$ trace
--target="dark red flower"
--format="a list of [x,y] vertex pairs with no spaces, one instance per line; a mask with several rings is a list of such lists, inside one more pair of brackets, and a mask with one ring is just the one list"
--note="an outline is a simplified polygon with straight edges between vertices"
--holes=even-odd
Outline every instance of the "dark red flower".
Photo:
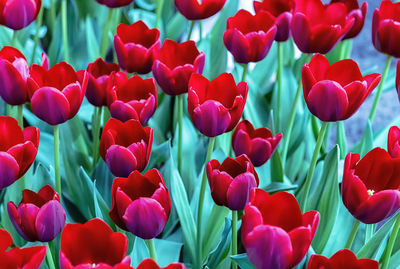
[[393,215],[400,207],[400,158],[392,158],[387,151],[381,148],[375,148],[369,152],[360,160],[360,155],[355,153],[348,153],[345,160],[342,185],[342,196],[343,202],[346,207],[353,216],[360,221],[367,224],[377,223]]
[[355,20],[353,16],[347,16],[347,9],[344,3],[334,3],[324,6],[321,0],[296,0],[296,4],[291,23],[291,29],[294,41],[299,49],[304,53],[320,53],[324,54],[329,52],[350,30],[354,26]]
[[82,83],[79,82],[79,79],[77,74],[71,66],[65,62],[60,63],[55,65],[48,70],[41,66],[37,65],[32,65],[30,70],[31,76],[28,80],[30,91],[32,112],[39,118],[51,125],[57,125],[65,122],[76,115],[82,103],[85,93],[88,81],[88,77],[86,71]]
[[104,127],[100,143],[100,155],[107,164],[111,172],[118,177],[128,177],[133,170],[143,171],[147,165],[150,157],[153,139],[153,129],[150,127],[143,127],[139,121],[135,120],[129,120],[124,123],[116,119],[110,118]]
[[60,262],[60,269],[86,268],[88,266],[91,268],[118,268],[117,265],[130,265],[130,257],[126,255],[128,244],[128,240],[123,233],[115,232],[102,220],[97,218],[89,221],[84,224],[74,223],[68,223],[63,230],[61,237]]
[[184,269],[186,268],[184,264],[178,263],[173,263],[163,268],[159,267],[155,261],[149,258],[144,260],[138,265],[137,269]]
[[202,20],[210,17],[214,15],[222,9],[226,1],[227,0],[204,0],[200,1],[196,0],[174,0],[174,3],[179,12],[188,20]]
[[139,76],[136,75],[124,81],[123,80],[115,85],[110,93],[109,109],[112,117],[124,122],[131,119],[139,120],[142,125],[146,125],[148,121],[155,111],[157,106],[157,90],[155,81],[153,78],[143,79]]
[[368,7],[368,3],[367,2],[363,2],[360,8],[360,5],[359,7],[358,0],[331,0],[330,4],[331,3],[344,3],[347,9],[347,16],[349,20],[352,16],[355,20],[354,24],[348,33],[344,36],[343,40],[352,38],[358,35],[361,31],[364,25],[365,20]]
[[265,58],[269,51],[274,40],[277,30],[274,20],[274,17],[267,12],[261,11],[254,15],[244,9],[238,11],[234,17],[227,18],[227,29],[223,36],[223,41],[226,47],[233,55],[236,62],[246,64],[250,62],[258,62]]
[[162,49],[156,52],[155,60],[152,69],[154,77],[161,88],[166,94],[174,96],[188,92],[188,83],[191,75],[195,73],[202,74],[205,62],[205,55],[203,52],[199,52],[194,41],[187,41],[181,44],[169,39],[165,39]]
[[15,118],[2,116],[0,118],[0,190],[12,184],[26,173],[32,164],[37,154],[39,144],[40,132],[38,128],[34,127],[29,127],[22,130]]
[[400,130],[397,126],[393,126],[389,129],[388,136],[387,147],[389,155],[393,158],[399,158],[400,156]]
[[118,8],[124,6],[126,6],[133,2],[135,0],[96,0],[98,3],[106,6],[110,8]]
[[8,232],[4,229],[0,229],[0,268],[15,269],[21,269],[19,268],[28,269],[39,269],[45,257],[46,253],[46,246],[37,246],[24,248],[20,248],[16,247],[6,251],[12,244],[13,242],[12,238]]
[[40,11],[42,4],[42,0],[2,0],[0,3],[0,24],[5,26],[14,30],[19,30],[26,27],[34,21],[38,15]]
[[314,254],[312,255],[308,264],[307,269],[325,269],[323,268],[330,269],[379,269],[379,264],[377,261],[370,259],[357,259],[356,255],[348,249],[342,249],[337,252],[329,259],[321,255]]
[[318,211],[309,211],[302,214],[296,199],[292,194],[285,192],[279,192],[271,196],[265,191],[261,189],[254,189],[251,191],[250,202],[246,207],[242,220],[241,232],[242,230],[242,241],[245,247],[249,260],[256,268],[263,269],[271,268],[278,269],[287,269],[292,268],[300,262],[308,251],[318,226],[320,217]]
[[258,187],[259,183],[259,178],[251,162],[246,155],[241,155],[235,159],[228,156],[221,165],[218,160],[214,159],[207,163],[207,172],[208,180],[211,190],[211,194],[214,201],[217,205],[225,206],[232,210],[243,210],[249,201],[250,191],[254,188]]
[[23,197],[18,207],[11,200],[8,204],[7,209],[12,223],[17,231],[25,240],[33,242],[35,241],[46,242],[52,241],[62,230],[65,224],[66,218],[65,212],[60,202],[59,196],[50,185],[46,185],[37,193],[27,189],[23,190]]
[[154,60],[154,55],[155,51],[160,49],[161,43],[159,39],[160,32],[157,28],[149,29],[145,23],[141,20],[140,20],[130,25],[120,24],[117,28],[117,33],[114,37],[114,45],[120,67],[130,73],[148,74],[151,71]]
[[292,17],[292,12],[294,8],[295,2],[294,0],[263,0],[262,2],[256,1],[253,2],[254,8],[257,13],[261,11],[265,11],[270,13],[274,18],[275,23],[277,27],[277,32],[275,38],[276,41],[281,42],[288,40],[290,36],[290,24]]
[[374,73],[363,77],[358,67],[357,63],[350,59],[341,60],[331,65],[326,57],[320,54],[314,55],[309,64],[304,65],[302,71],[302,78],[304,98],[311,113],[317,117],[322,121],[338,121],[347,119],[354,114],[363,102],[380,82],[381,75]]
[[152,169],[142,175],[136,170],[131,173],[128,178],[118,178],[114,179],[112,189],[112,207],[109,214],[111,218],[120,228],[130,232],[139,237],[145,239],[150,239],[156,237],[163,231],[169,216],[171,208],[171,203],[168,190],[160,173],[157,169]]
[[213,80],[210,81],[201,75],[197,74],[193,74],[189,82],[188,103],[188,108],[191,119],[197,129],[203,134],[209,137],[214,137],[226,132],[233,130],[242,115],[246,100],[248,91],[248,85],[244,82],[240,82],[237,86],[232,75],[228,73],[223,73]]
[[242,120],[237,126],[234,131],[232,135],[232,147],[234,151],[236,156],[244,154],[248,156],[254,166],[258,167],[262,165],[268,161],[273,154],[277,148],[282,138],[282,133],[278,133],[275,137],[268,128],[262,128],[254,129],[253,125],[247,120]]
[[394,57],[399,58],[400,56],[400,48],[398,45],[400,42],[400,18],[398,14],[400,14],[400,2],[394,3],[389,0],[382,1],[379,9],[375,9],[373,14],[372,31],[372,41],[375,48],[380,52],[385,53]]

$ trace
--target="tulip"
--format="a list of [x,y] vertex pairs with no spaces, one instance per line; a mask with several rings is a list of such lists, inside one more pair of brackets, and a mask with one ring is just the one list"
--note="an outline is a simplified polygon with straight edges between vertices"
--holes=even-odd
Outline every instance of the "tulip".
[[202,74],[205,62],[205,55],[203,52],[199,52],[194,41],[188,41],[180,44],[172,40],[166,39],[161,49],[156,52],[155,60],[152,69],[154,77],[161,88],[166,94],[174,96],[188,92],[188,83],[191,75],[195,73]]
[[34,127],[29,127],[22,131],[22,130],[15,118],[2,116],[0,118],[0,190],[9,186],[25,174],[32,164],[37,154],[39,144],[40,132],[38,128]]
[[116,83],[116,84],[111,92],[110,97],[111,98],[109,108],[112,117],[124,122],[133,119],[140,121],[142,125],[146,125],[148,121],[155,111],[157,106],[157,90],[155,81],[153,78],[143,79],[139,76],[136,75],[120,83]]
[[280,269],[293,268],[303,259],[309,248],[318,226],[320,217],[319,213],[315,211],[309,211],[303,214],[301,212],[295,197],[291,194],[286,192],[279,192],[273,195],[269,195],[266,191],[259,189],[254,189],[251,191],[250,202],[246,207],[242,220],[242,241],[246,250],[249,261],[259,269],[265,269],[269,268]]
[[311,60],[309,64],[304,65],[302,72],[302,78],[304,98],[311,113],[317,117],[322,121],[338,121],[345,120],[352,116],[372,91],[379,83],[381,75],[374,73],[363,77],[358,67],[357,63],[350,59],[345,59],[330,65],[328,60],[323,55],[317,54]]
[[227,0],[205,0],[201,1],[195,0],[174,0],[174,3],[179,12],[188,20],[202,20],[210,17],[214,15],[220,11],[223,7],[226,1]]
[[293,37],[293,39],[299,49],[304,53],[320,53],[324,54],[329,52],[352,28],[355,22],[354,16],[347,16],[347,9],[344,3],[333,3],[325,6],[320,0],[297,0],[291,23],[291,30]]
[[143,21],[139,20],[131,25],[120,24],[117,28],[117,33],[114,37],[114,45],[118,60],[119,63],[123,69],[130,73],[146,74],[151,71],[154,60],[155,51],[160,49],[161,43],[159,39],[160,33],[157,28],[149,29],[148,27]]
[[377,223],[392,216],[400,207],[400,159],[391,157],[387,151],[381,148],[375,148],[369,152],[360,160],[360,155],[355,153],[348,153],[345,159],[342,186],[342,197],[344,205],[355,218],[364,223],[369,224]]
[[42,4],[42,0],[2,0],[0,6],[0,24],[5,26],[14,30],[19,30],[26,27],[34,21],[38,15],[40,11]]
[[250,191],[259,185],[259,178],[252,164],[246,155],[242,155],[234,159],[235,158],[228,157],[220,164],[218,160],[214,159],[207,163],[207,175],[211,190],[211,194],[214,201],[217,205],[228,207],[231,210],[243,210],[249,201]]
[[319,269],[323,268],[336,269],[379,269],[379,264],[377,261],[370,259],[358,259],[354,253],[348,249],[342,249],[337,252],[329,259],[321,255],[314,254],[312,255],[308,264],[307,269]]
[[99,4],[104,5],[110,8],[117,8],[129,5],[130,4],[135,1],[133,0],[96,0]]
[[267,162],[274,153],[278,146],[282,138],[282,133],[278,133],[275,137],[268,128],[262,128],[254,129],[253,125],[247,120],[242,120],[237,126],[234,131],[232,135],[232,147],[234,151],[236,156],[246,154],[249,158],[254,166],[258,167],[262,165]]
[[24,269],[39,269],[45,257],[46,253],[46,246],[36,246],[32,247],[20,248],[16,247],[6,251],[13,243],[12,237],[10,235],[5,229],[0,229],[0,268],[15,269],[23,268]]
[[397,63],[396,70],[396,74],[395,83],[398,96],[400,102],[400,59]]
[[267,12],[262,11],[254,15],[245,10],[239,10],[234,17],[227,18],[227,29],[223,36],[223,41],[228,50],[232,53],[236,62],[244,64],[251,62],[258,62],[265,58],[269,51],[274,40],[277,30],[277,28],[274,22],[274,17]]
[[261,11],[265,11],[274,17],[274,20],[277,27],[277,32],[275,37],[275,41],[282,42],[287,41],[290,36],[290,24],[292,17],[292,13],[291,13],[294,8],[295,2],[294,0],[263,0],[262,2],[256,1],[253,2],[254,8],[257,13]]
[[11,200],[8,204],[7,208],[12,223],[17,231],[25,240],[33,242],[35,241],[46,242],[52,241],[63,229],[66,219],[66,214],[61,204],[59,196],[50,185],[46,185],[37,193],[27,189],[23,190],[23,197],[18,207]]
[[381,2],[380,8],[375,10],[373,14],[372,31],[372,41],[375,48],[379,51],[394,57],[399,58],[400,56],[400,49],[398,45],[400,41],[400,29],[399,27],[400,19],[397,15],[400,11],[400,3],[394,3],[389,0],[386,0]]
[[347,11],[347,18],[345,19],[350,20],[351,17],[355,18],[354,19],[354,24],[347,34],[344,36],[343,40],[353,38],[357,36],[361,31],[364,25],[365,20],[368,7],[368,3],[367,2],[363,2],[360,8],[360,5],[359,7],[358,0],[331,0],[330,4],[335,3],[344,3],[346,7]]
[[76,115],[80,107],[83,100],[88,82],[88,77],[85,71],[83,83],[79,83],[79,79],[77,74],[71,66],[65,62],[61,62],[48,70],[41,66],[37,65],[32,65],[31,70],[31,76],[28,80],[29,86],[32,111],[37,117],[51,125],[57,125],[65,122]]
[[97,218],[89,221],[84,224],[74,223],[68,223],[63,230],[61,237],[60,262],[60,269],[86,268],[88,265],[91,268],[118,268],[118,266],[126,265],[130,265],[130,257],[126,255],[128,244],[128,239],[123,233],[115,232],[102,220]]
[[153,260],[148,258],[148,259],[143,260],[138,266],[137,269],[184,269],[186,268],[184,264],[178,263],[173,263],[167,266],[162,268],[158,266],[156,262]]
[[124,123],[116,119],[111,118],[107,122],[104,127],[100,142],[100,154],[113,174],[118,177],[128,177],[133,170],[143,171],[147,165],[150,157],[153,139],[153,129],[150,127],[142,127],[139,121],[133,120],[129,120]]
[[151,239],[159,235],[163,230],[170,214],[171,204],[169,192],[160,173],[157,169],[152,169],[142,175],[136,170],[131,173],[128,178],[117,178],[113,181],[112,192],[112,206],[109,214],[111,219],[122,229],[128,231],[141,238],[146,239]]
[[226,132],[233,130],[242,115],[248,92],[248,85],[244,82],[240,82],[237,86],[232,75],[233,74],[223,73],[213,80],[209,81],[201,75],[197,74],[192,75],[189,83],[188,104],[188,108],[191,119],[197,129],[206,136],[210,137],[214,137]]
[[388,136],[387,147],[389,155],[393,158],[399,158],[400,156],[400,129],[396,126],[392,126],[389,130]]

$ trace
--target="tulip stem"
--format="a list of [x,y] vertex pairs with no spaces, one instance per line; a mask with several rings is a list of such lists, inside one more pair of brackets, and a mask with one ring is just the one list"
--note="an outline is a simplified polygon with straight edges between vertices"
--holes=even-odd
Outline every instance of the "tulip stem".
[[[232,256],[236,255],[237,253],[237,224],[238,212],[234,210],[232,212],[232,250]],[[234,261],[232,261],[232,269],[237,269],[237,263]]]
[[23,105],[18,105],[18,112],[17,117],[18,123],[22,130],[24,129],[23,116]]
[[203,41],[202,40],[203,32],[202,22],[200,19],[199,24],[199,42]]
[[305,182],[304,187],[304,194],[302,202],[302,207],[301,207],[304,213],[307,209],[307,204],[309,192],[317,161],[324,138],[329,122],[323,122],[320,130],[316,144],[314,150],[310,165]]
[[159,21],[160,23],[163,7],[163,0],[157,0],[156,15],[155,24],[154,22],[154,27],[157,28],[159,27]]
[[17,32],[15,29],[12,34],[11,43],[11,45],[12,47],[16,47],[17,39]]
[[54,30],[56,18],[56,7],[54,1],[55,0],[50,0],[50,16],[51,24],[48,26],[50,27],[53,32]]
[[372,123],[376,110],[383,88],[384,83],[389,71],[392,59],[392,57],[388,55],[387,58],[383,74],[382,75],[381,79],[375,98],[371,111],[369,117],[370,122]]
[[51,248],[49,244],[47,244],[46,258],[47,260],[48,267],[51,269],[55,269],[55,266],[53,258],[51,251]]
[[102,107],[95,107],[95,109],[93,117],[92,128],[93,144],[93,148],[92,157],[93,155],[92,164],[93,170],[94,170],[98,159],[99,147],[99,140],[101,124],[102,112]]
[[241,81],[244,82],[245,82],[246,77],[248,72],[248,68],[249,68],[248,64],[242,64],[243,70]]
[[44,7],[41,7],[41,9],[38,15],[37,21],[36,24],[36,30],[34,38],[34,44],[32,52],[31,59],[30,63],[33,64],[34,62],[35,57],[38,44],[39,39],[39,35],[40,29],[42,25],[43,17],[43,11]]
[[275,118],[276,130],[280,130],[280,121],[279,123],[280,118],[279,117],[281,109],[281,102],[282,86],[283,66],[283,49],[281,43],[282,42],[277,42],[277,51],[278,59],[277,76],[277,101],[277,106],[276,104],[277,111],[275,114]]
[[155,261],[157,261],[157,257],[155,248],[154,241],[153,239],[148,239],[150,240],[145,240],[146,245],[149,251],[150,257]]
[[62,0],[61,7],[61,14],[62,32],[63,47],[64,55],[64,60],[67,62],[69,62],[69,48],[68,41],[67,22],[67,0]]
[[191,37],[194,27],[196,21],[192,20],[194,21],[191,21],[191,23],[187,38],[188,41],[191,40]]
[[365,243],[366,243],[371,239],[375,232],[376,228],[376,224],[366,224],[366,230]]
[[347,152],[347,146],[346,135],[343,121],[339,121],[337,122],[337,126],[336,143],[339,145],[340,149],[340,158],[343,159],[344,159]]
[[58,192],[61,202],[62,196],[61,187],[60,168],[59,149],[59,142],[60,144],[59,137],[59,127],[60,126],[56,125],[54,127],[54,153],[55,173],[55,179],[56,191]]
[[105,59],[107,51],[108,45],[108,40],[109,32],[112,20],[113,10],[114,9],[110,8],[108,10],[108,14],[107,19],[104,30],[100,46],[100,58],[101,56],[104,60]]
[[178,170],[181,174],[182,162],[182,158],[183,138],[183,94],[182,94],[177,97],[178,99],[178,121],[179,126],[178,143],[178,151],[177,155],[178,163]]
[[382,261],[382,269],[387,269],[389,265],[390,258],[392,254],[393,248],[398,234],[400,227],[400,213],[399,213],[394,217],[396,217],[396,221],[392,231],[390,237],[389,241],[385,249],[384,254]]
[[360,225],[360,221],[356,219],[355,218],[353,226],[347,241],[345,245],[345,248],[350,249],[356,236],[358,229]]
[[215,141],[215,137],[210,137],[209,139],[209,143],[205,162],[202,179],[200,192],[199,197],[199,201],[197,215],[197,230],[196,249],[197,253],[196,254],[196,261],[197,265],[193,268],[199,269],[201,268],[202,262],[202,237],[201,233],[202,225],[202,215],[203,211],[204,199],[206,187],[207,177],[206,168],[207,164],[211,158],[211,156],[214,146]]

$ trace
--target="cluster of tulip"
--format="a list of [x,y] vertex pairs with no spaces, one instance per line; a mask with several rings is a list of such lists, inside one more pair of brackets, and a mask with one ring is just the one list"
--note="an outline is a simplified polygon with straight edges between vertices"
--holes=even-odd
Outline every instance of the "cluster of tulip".
[[[162,263],[167,269],[192,268],[306,268],[397,268],[400,264],[399,231],[400,225],[400,173],[400,129],[395,126],[383,132],[388,150],[375,146],[371,124],[385,83],[388,79],[392,57],[400,57],[400,3],[384,0],[373,15],[372,42],[377,50],[388,55],[384,73],[363,75],[355,61],[347,58],[349,43],[363,28],[367,12],[367,2],[359,6],[358,0],[332,0],[328,5],[319,0],[254,0],[254,12],[237,8],[238,0],[156,0],[154,5],[137,0],[97,0],[96,7],[109,12],[102,35],[98,58],[77,72],[70,58],[67,21],[71,18],[66,0],[50,1],[48,17],[54,21],[59,3],[64,61],[53,65],[44,41],[41,65],[28,62],[18,41],[17,31],[27,27],[38,18],[32,56],[35,61],[44,7],[41,0],[2,0],[0,4],[0,24],[13,30],[11,46],[4,45],[0,51],[0,96],[7,105],[8,116],[0,116],[0,203],[0,242],[0,268],[18,268],[35,269],[45,264],[50,268],[158,268]],[[343,122],[354,114],[377,86],[378,88],[365,132],[359,144],[347,152]],[[180,39],[185,30],[182,23],[191,22],[186,41],[174,41],[167,33],[168,20],[161,19],[166,11],[175,12],[182,31],[176,39]],[[237,65],[220,68],[214,68],[209,55],[216,47],[223,56],[229,51]],[[153,10],[155,28],[149,28],[145,19],[126,24],[120,22],[130,21],[131,6],[141,13],[146,7]],[[209,37],[203,38],[202,21],[220,12],[220,31],[212,29]],[[47,183],[37,187],[29,181],[36,181],[41,162],[55,168]],[[332,122],[337,122],[337,144],[330,152],[326,142]],[[161,258],[157,241],[167,244],[166,252],[177,253],[176,257]],[[54,158],[48,163],[47,148],[49,136],[54,146]],[[84,122],[83,107],[95,107],[91,118]],[[339,159],[345,159],[342,180],[338,180]],[[400,97],[400,60],[397,66],[396,87]],[[295,44],[302,53],[300,58],[289,55]],[[200,33],[198,42],[191,40],[196,24]],[[109,49],[109,34],[115,30],[113,50]],[[72,122],[69,132],[74,138],[67,138],[62,129]],[[273,62],[276,67],[275,77],[266,75]],[[106,185],[104,193],[99,194],[95,181]],[[296,93],[288,80],[299,80]],[[89,179],[72,179],[78,171]],[[268,120],[257,110],[262,103],[262,113],[269,111]],[[80,140],[81,147],[76,154],[75,140]],[[45,243],[26,246],[24,241]],[[88,200],[86,190],[93,193],[92,200]],[[219,41],[215,48],[210,44],[212,39]],[[91,165],[85,165],[84,158],[91,160]],[[115,16],[119,25],[112,27]],[[302,91],[305,102],[299,103]],[[57,31],[52,24],[54,40]],[[207,153],[203,147],[208,139]],[[277,53],[271,56],[275,45]],[[262,78],[257,81],[256,71]],[[121,17],[120,9],[126,9]]]

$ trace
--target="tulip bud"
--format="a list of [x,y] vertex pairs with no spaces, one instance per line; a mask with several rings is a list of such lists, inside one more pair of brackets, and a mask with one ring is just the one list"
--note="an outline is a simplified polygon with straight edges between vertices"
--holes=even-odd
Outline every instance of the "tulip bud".
[[20,30],[26,27],[34,21],[38,15],[40,11],[42,4],[42,0],[2,0],[0,7],[0,24],[5,26],[14,30]]
[[174,0],[174,3],[179,12],[188,20],[202,20],[210,17],[214,15],[220,11],[223,7],[226,1],[227,0],[204,0],[200,1],[196,0]]
[[356,255],[352,251],[348,249],[342,249],[337,252],[331,257],[329,259],[321,255],[314,254],[312,255],[308,264],[307,269],[335,268],[364,269],[379,269],[379,264],[377,261],[370,259],[357,259]]

